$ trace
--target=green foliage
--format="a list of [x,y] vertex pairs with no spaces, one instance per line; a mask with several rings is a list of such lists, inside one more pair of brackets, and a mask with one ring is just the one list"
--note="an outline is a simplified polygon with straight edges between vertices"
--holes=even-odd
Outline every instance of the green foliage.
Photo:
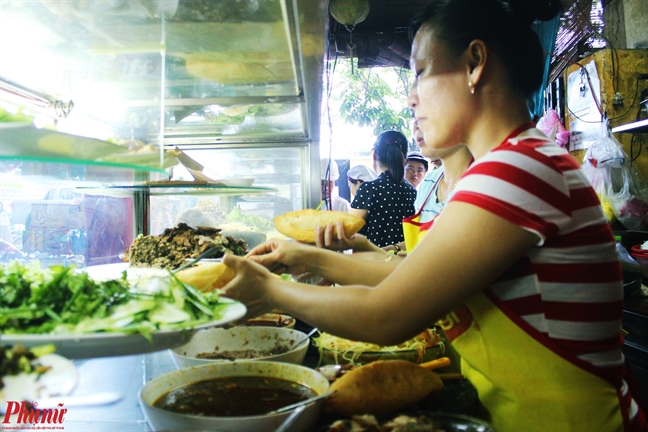
[[334,86],[331,96],[333,99],[341,101],[340,116],[347,123],[362,126],[372,126],[375,137],[385,130],[398,130],[410,138],[412,118],[407,103],[407,98],[412,81],[410,70],[398,68],[354,68],[353,74],[349,60],[343,60],[337,62],[333,76]]
[[144,277],[136,281],[127,281],[125,273],[121,278],[103,281],[94,281],[84,272],[77,272],[74,267],[54,266],[42,270],[38,263],[24,264],[13,261],[4,266],[0,266],[0,332],[4,334],[32,333],[36,334],[55,333],[81,333],[108,332],[139,333],[147,336],[159,329],[183,329],[206,323],[220,317],[226,304],[219,301],[218,292],[203,293],[181,282],[172,274],[167,277]]

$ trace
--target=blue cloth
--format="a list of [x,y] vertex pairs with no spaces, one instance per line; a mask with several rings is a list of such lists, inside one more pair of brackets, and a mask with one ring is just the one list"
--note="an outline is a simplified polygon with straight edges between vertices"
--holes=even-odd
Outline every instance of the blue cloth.
[[431,191],[432,194],[427,201],[421,211],[419,222],[428,222],[432,220],[441,212],[444,203],[438,202],[437,193],[439,179],[443,173],[443,168],[438,168],[429,172],[423,181],[419,186],[417,197],[414,204],[416,211],[420,210]]
[[[552,20],[544,22],[537,22],[533,24],[532,29],[537,33],[544,51],[549,53],[553,53],[560,23],[561,13]],[[541,117],[544,113],[545,109],[544,102],[544,94],[547,87],[552,57],[546,54],[543,81],[541,88],[535,93],[531,97],[527,102],[531,116],[536,116]]]

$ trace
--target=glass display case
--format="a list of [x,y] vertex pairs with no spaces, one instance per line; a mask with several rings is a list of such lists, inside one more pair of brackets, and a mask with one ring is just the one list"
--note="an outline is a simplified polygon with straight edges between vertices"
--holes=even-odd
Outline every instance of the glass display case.
[[[328,2],[323,0],[170,0],[38,1],[0,0],[0,107],[8,114],[0,126],[0,233],[0,260],[37,258],[48,263],[94,265],[115,262],[137,234],[157,234],[180,221],[212,225],[236,232],[245,231],[273,235],[272,217],[290,210],[316,206],[320,199],[319,166],[319,112]],[[174,157],[179,150],[198,163],[211,181],[202,182]]]

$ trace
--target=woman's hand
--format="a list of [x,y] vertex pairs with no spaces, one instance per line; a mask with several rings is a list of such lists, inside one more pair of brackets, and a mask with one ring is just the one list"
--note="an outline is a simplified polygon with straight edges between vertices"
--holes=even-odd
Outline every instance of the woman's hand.
[[355,252],[364,251],[371,251],[375,248],[378,249],[366,237],[360,234],[356,234],[350,237],[346,237],[342,221],[335,225],[329,224],[325,228],[319,227],[316,228],[315,233],[316,246],[322,248],[339,251],[351,249]]
[[281,279],[271,273],[265,268],[249,259],[240,257],[230,254],[226,254],[223,258],[223,263],[235,270],[236,276],[222,290],[224,296],[230,298],[240,301],[246,306],[248,310],[244,319],[253,318],[268,312],[273,308],[270,302],[269,289],[273,282]]
[[306,250],[312,246],[292,241],[278,240],[270,240],[252,249],[246,256],[250,260],[262,265],[274,273],[280,274],[285,273],[289,273],[295,275],[306,273]]

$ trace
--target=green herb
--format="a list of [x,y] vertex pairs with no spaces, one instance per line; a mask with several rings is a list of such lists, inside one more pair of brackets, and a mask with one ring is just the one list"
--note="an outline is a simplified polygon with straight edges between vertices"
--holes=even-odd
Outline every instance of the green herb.
[[258,232],[266,232],[274,229],[273,223],[263,218],[256,216],[249,215],[242,212],[238,207],[234,207],[230,213],[225,216],[225,222],[239,222],[249,227]]
[[203,293],[179,281],[175,276],[155,277],[134,281],[127,281],[125,271],[119,279],[104,281],[93,281],[85,272],[79,272],[73,267],[55,266],[42,270],[38,264],[23,265],[15,261],[0,269],[0,331],[5,334],[32,333],[79,333],[108,332],[141,333],[146,336],[157,330],[190,328],[222,317],[223,305],[216,292]]

